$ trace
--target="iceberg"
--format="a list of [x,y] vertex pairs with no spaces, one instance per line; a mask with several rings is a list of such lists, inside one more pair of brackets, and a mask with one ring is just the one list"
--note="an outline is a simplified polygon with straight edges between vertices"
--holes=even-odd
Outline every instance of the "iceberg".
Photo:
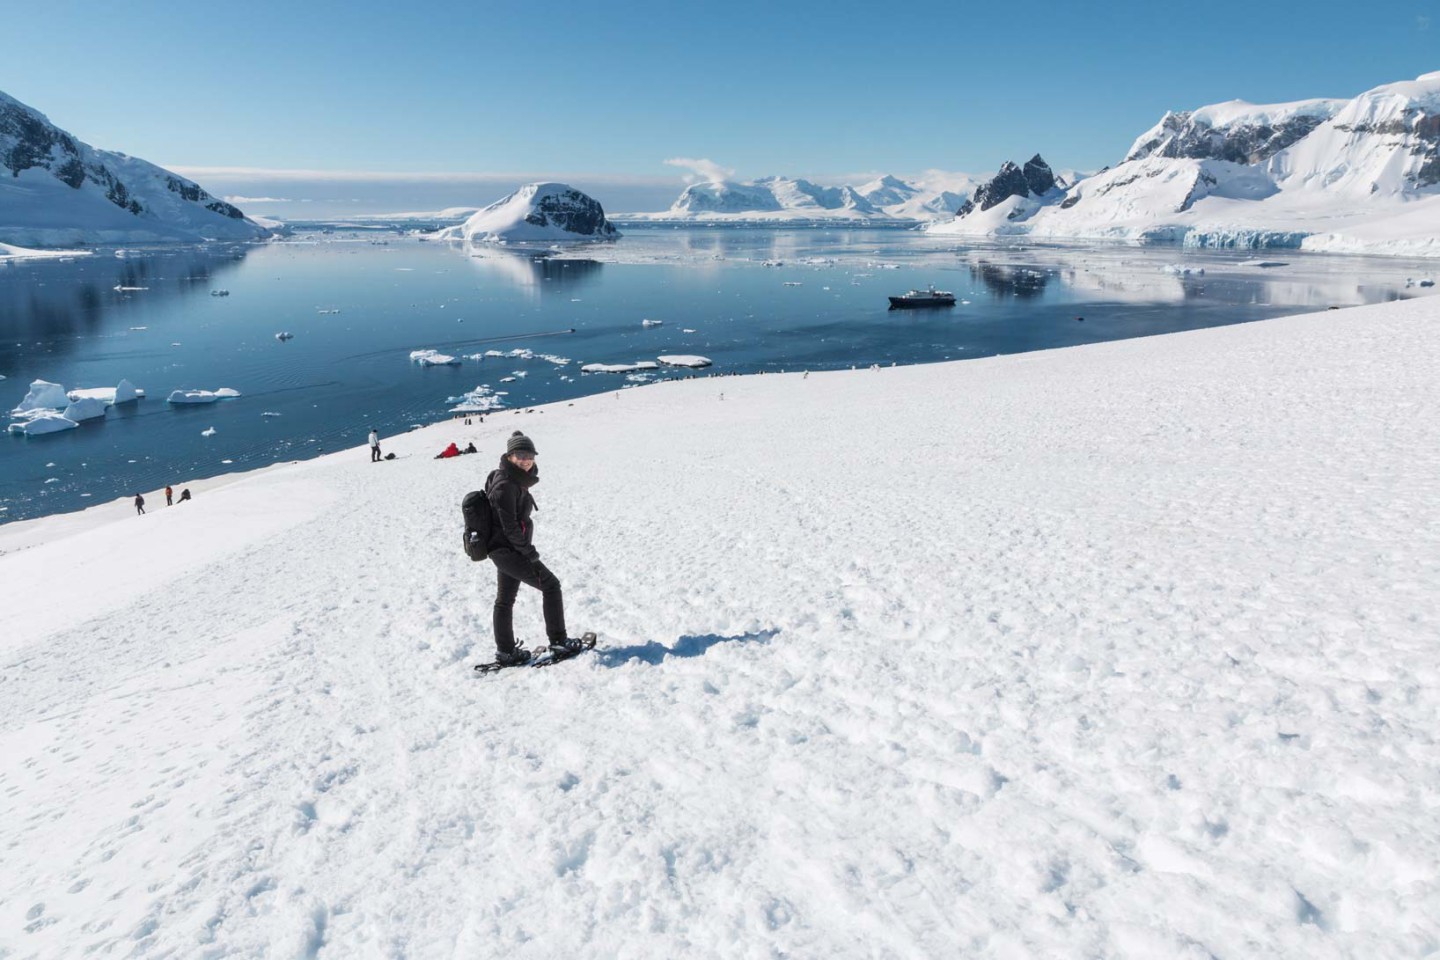
[[454,356],[442,354],[432,349],[411,351],[410,356],[411,361],[422,366],[458,365],[462,362]]
[[173,404],[201,404],[214,402],[223,399],[234,399],[241,396],[240,392],[231,388],[221,388],[214,391],[187,389],[179,389],[172,391],[166,401]]
[[695,368],[702,368],[712,365],[712,361],[708,358],[696,355],[663,355],[656,358],[659,363],[666,366],[675,366]]
[[68,419],[77,423],[86,420],[105,417],[107,405],[103,400],[92,397],[82,397],[71,401],[64,411],[63,416]]
[[69,405],[69,399],[63,386],[59,384],[41,380],[36,380],[31,383],[29,390],[14,412],[48,409],[62,409]]
[[173,404],[197,404],[214,402],[219,399],[213,392],[201,390],[188,390],[176,389],[167,397],[167,402]]
[[581,373],[630,373],[647,370],[654,370],[659,368],[659,363],[651,361],[643,361],[631,364],[610,364],[596,363],[586,364],[581,367]]
[[144,391],[137,388],[127,379],[122,379],[116,387],[79,388],[69,391],[67,395],[70,401],[74,401],[87,398],[96,399],[108,405],[112,404],[133,402],[144,396]]
[[502,398],[506,394],[492,390],[488,385],[480,385],[462,395],[448,398],[447,403],[455,405],[449,409],[455,413],[484,413],[502,408],[504,404]]
[[9,425],[9,432],[29,436],[33,436],[54,433],[76,428],[78,423],[52,411],[43,411],[22,422],[13,423]]

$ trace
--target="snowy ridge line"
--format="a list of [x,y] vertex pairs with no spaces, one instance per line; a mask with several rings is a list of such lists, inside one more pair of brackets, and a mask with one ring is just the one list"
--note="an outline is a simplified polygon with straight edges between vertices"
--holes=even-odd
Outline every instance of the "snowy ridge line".
[[[32,547],[16,552],[11,526],[0,527],[0,849],[0,945],[45,958],[78,953],[361,956],[378,944],[404,956],[686,956],[701,948],[735,956],[1419,956],[1439,940],[1440,838],[1433,815],[1440,622],[1440,416],[1440,300],[1422,299],[1035,353],[877,370],[683,380],[381,438],[400,459],[372,465],[364,446],[259,473],[138,519],[123,501],[31,523]],[[493,572],[458,551],[458,506],[521,425],[541,450],[537,547],[564,584],[568,618],[618,654],[476,685],[471,665],[489,659]],[[516,635],[534,645],[545,633],[532,590],[516,604]],[[484,456],[431,460],[445,443],[473,440]],[[885,451],[911,453],[903,478]]]

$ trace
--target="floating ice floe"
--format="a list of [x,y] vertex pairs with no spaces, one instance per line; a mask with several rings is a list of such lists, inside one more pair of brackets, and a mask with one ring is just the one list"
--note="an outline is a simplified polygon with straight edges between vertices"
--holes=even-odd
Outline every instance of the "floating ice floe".
[[1163,272],[1180,276],[1205,276],[1205,268],[1185,266],[1181,264],[1167,264],[1162,267]]
[[641,371],[659,369],[659,364],[652,361],[643,361],[631,364],[608,364],[598,363],[586,364],[581,367],[581,373],[622,373],[626,374]]
[[694,328],[682,328],[682,333],[689,334],[693,334],[697,332]]
[[695,368],[709,367],[713,362],[708,358],[697,355],[663,355],[656,358],[659,363],[666,366],[677,366]]
[[287,331],[281,331],[283,332],[278,332],[274,335],[276,340],[282,341],[286,341],[294,338],[294,333]]
[[1262,259],[1249,259],[1251,260],[1240,261],[1238,266],[1247,266],[1263,268],[1271,268],[1288,266],[1290,264],[1286,261]]
[[797,287],[803,285],[803,282],[797,281],[785,281],[782,285],[789,287]]
[[214,436],[217,432],[213,426],[212,426],[201,432],[202,437],[209,437]]
[[137,286],[115,285],[112,290],[123,292],[144,291],[150,289],[146,286]]
[[238,398],[241,394],[236,390],[229,388],[222,388],[215,391],[178,389],[173,391],[166,400],[172,404],[201,404],[214,402],[218,400]]
[[262,417],[279,417],[282,415],[280,412],[268,411],[263,411],[261,414]]
[[514,382],[517,378],[514,376],[501,377],[499,382],[504,383]]
[[317,308],[317,314],[322,315],[333,315],[341,313],[340,308]]
[[1423,287],[1434,287],[1435,281],[1429,278],[1424,278],[1417,280],[1413,278],[1407,278],[1405,285],[1407,288],[1416,286]]
[[227,289],[217,289],[209,292],[212,297],[225,297],[230,295],[230,291]]
[[660,320],[648,319],[642,319],[641,325],[645,327],[655,327],[663,325],[664,321]]
[[23,421],[9,424],[9,432],[29,436],[34,436],[54,433],[76,428],[78,424],[57,412],[46,410],[34,412]]
[[442,354],[432,349],[411,351],[410,356],[411,361],[422,366],[458,365],[462,362],[454,356]]
[[460,413],[483,413],[502,408],[504,404],[502,398],[506,393],[492,390],[488,385],[481,385],[468,392],[459,396],[447,398],[447,403],[452,404],[451,412]]

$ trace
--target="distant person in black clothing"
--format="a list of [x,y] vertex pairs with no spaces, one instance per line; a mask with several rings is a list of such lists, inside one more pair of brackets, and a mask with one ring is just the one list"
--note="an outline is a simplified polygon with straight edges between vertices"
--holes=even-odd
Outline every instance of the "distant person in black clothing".
[[134,500],[134,504],[137,511],[137,515],[144,515],[145,511],[144,507],[145,501],[143,496],[139,493],[137,493]]
[[178,502],[182,503],[191,499],[191,494],[187,487],[181,493]]

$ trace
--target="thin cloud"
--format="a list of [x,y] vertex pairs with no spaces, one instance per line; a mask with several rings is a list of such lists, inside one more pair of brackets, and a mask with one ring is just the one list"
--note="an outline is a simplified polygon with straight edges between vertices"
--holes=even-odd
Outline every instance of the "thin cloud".
[[1427,32],[1431,24],[1431,18],[1425,15],[1418,15],[1416,19],[1417,28],[1421,32]]
[[684,179],[688,183],[692,183],[698,180],[707,182],[728,180],[734,177],[735,169],[723,167],[708,159],[702,158],[672,158],[662,161],[666,165],[678,167],[691,171]]
[[233,195],[223,197],[224,201],[234,204],[275,203],[289,203],[294,201],[288,198],[263,196],[261,197],[254,197]]

